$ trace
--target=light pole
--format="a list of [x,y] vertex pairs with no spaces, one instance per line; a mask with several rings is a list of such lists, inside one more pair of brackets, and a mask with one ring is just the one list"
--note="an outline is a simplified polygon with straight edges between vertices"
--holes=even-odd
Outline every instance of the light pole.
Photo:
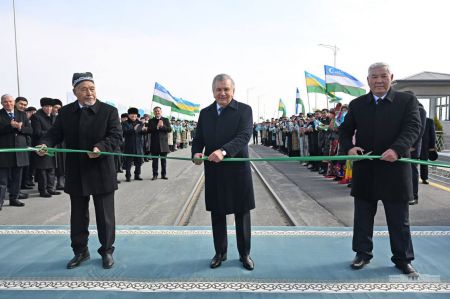
[[257,105],[258,109],[258,121],[261,119],[260,110],[261,112],[260,107],[260,102],[261,98],[265,95],[263,94],[259,95],[258,96],[258,107]]
[[339,49],[336,45],[320,44],[317,45],[323,47],[324,47],[332,50],[333,52],[334,58],[334,62],[333,66],[336,67],[336,60],[337,52]]
[[246,102],[248,105],[249,101],[249,97],[250,91],[254,90],[255,89],[257,88],[254,86],[246,89],[247,97]]
[[20,92],[19,75],[19,67],[18,58],[17,41],[16,24],[15,5],[15,0],[13,0],[13,8],[14,24],[14,28],[15,46],[16,64],[17,83],[18,95],[19,96],[20,96]]

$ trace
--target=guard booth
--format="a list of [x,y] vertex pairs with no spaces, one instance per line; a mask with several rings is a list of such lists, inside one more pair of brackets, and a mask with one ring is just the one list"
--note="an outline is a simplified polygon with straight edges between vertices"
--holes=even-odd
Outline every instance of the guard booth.
[[449,149],[450,147],[450,74],[431,72],[424,72],[407,77],[403,79],[394,80],[392,84],[392,89],[400,91],[413,91],[427,112],[427,117],[433,118],[436,117],[440,120],[443,126],[443,137],[440,141],[443,143],[441,148]]

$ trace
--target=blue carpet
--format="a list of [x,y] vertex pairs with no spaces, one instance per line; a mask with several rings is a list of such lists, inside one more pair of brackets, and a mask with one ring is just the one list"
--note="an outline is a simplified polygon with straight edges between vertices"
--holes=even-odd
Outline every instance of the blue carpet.
[[90,239],[91,260],[72,270],[65,269],[65,265],[72,256],[68,227],[18,226],[0,226],[0,298],[141,298],[145,297],[170,298],[274,298],[282,297],[329,298],[384,298],[388,294],[395,294],[395,298],[424,298],[428,296],[446,298],[450,297],[450,264],[447,259],[450,246],[450,227],[413,227],[413,241],[416,257],[414,265],[421,275],[415,282],[399,272],[390,261],[389,239],[385,227],[376,228],[374,258],[367,267],[359,271],[350,270],[349,264],[354,255],[351,249],[351,228],[331,228],[253,227],[252,256],[255,262],[255,271],[244,270],[239,262],[233,227],[230,227],[228,258],[219,269],[209,269],[209,263],[214,251],[210,229],[201,227],[178,228],[170,227],[118,227],[115,256],[116,264],[113,269],[105,270],[101,267],[101,258],[96,252],[99,245],[94,226]]

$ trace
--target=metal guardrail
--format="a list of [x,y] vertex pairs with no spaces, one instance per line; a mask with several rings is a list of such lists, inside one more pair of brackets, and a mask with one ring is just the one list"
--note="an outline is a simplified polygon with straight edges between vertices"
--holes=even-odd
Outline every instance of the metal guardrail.
[[[444,150],[449,147],[446,144],[446,138],[450,138],[450,137],[445,135],[443,131],[436,131],[436,148],[439,152]],[[450,140],[447,140],[447,142],[450,142]]]

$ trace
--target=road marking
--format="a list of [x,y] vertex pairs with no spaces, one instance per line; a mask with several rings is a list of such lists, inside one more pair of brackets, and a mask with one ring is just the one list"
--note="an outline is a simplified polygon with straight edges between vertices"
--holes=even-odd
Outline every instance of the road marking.
[[448,192],[450,192],[450,188],[433,182],[429,182],[430,186],[431,186],[444,190]]

